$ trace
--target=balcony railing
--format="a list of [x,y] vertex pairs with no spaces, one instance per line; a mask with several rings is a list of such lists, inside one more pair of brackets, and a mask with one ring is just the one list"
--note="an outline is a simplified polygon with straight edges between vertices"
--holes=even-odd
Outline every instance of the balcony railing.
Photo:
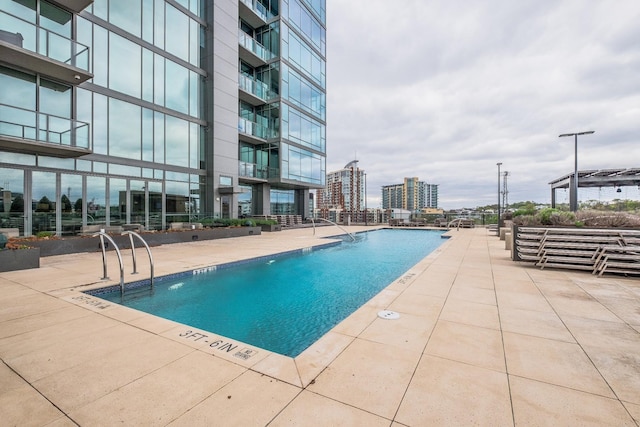
[[84,122],[6,105],[0,103],[0,136],[50,143],[57,145],[92,150],[89,135],[89,124]]
[[240,117],[238,127],[239,132],[259,138],[264,139],[277,138],[279,133],[275,130],[254,122],[248,120]]
[[244,177],[260,179],[266,180],[270,178],[279,178],[279,172],[278,168],[260,166],[253,163],[239,161],[239,176]]
[[276,93],[271,90],[267,84],[255,79],[245,75],[239,73],[239,87],[244,91],[250,93],[263,100],[266,101],[270,100],[276,97]]
[[249,51],[254,54],[262,60],[266,62],[274,58],[275,56],[261,44],[246,33],[240,29],[239,34],[239,44]]
[[68,38],[48,30],[3,11],[0,11],[0,40],[39,54],[49,58],[81,69],[89,72],[89,48]]
[[256,0],[241,0],[244,4],[255,12],[259,17],[265,21],[268,21],[276,16],[263,5],[263,4]]

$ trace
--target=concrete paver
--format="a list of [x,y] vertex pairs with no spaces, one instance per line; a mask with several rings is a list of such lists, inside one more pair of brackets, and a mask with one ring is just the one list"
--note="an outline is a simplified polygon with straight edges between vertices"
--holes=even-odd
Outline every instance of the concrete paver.
[[468,425],[501,426],[513,425],[507,374],[468,364],[429,355],[425,355],[420,362],[395,419],[404,425],[417,426],[459,426]]
[[[434,425],[640,425],[640,280],[611,275],[598,277],[582,272],[541,269],[511,261],[502,241],[484,229],[450,230],[451,238],[297,357],[290,358],[82,294],[83,290],[119,284],[117,276],[103,282],[100,253],[42,258],[40,269],[0,273],[0,411],[3,425],[73,425],[332,425],[411,426]],[[157,275],[313,246],[340,232],[334,227],[318,227],[315,236],[310,229],[298,229],[239,238],[153,247]],[[399,320],[380,319],[376,313],[384,308],[400,313]],[[139,261],[137,279],[148,276],[148,266]],[[130,257],[125,257],[125,271],[131,271]],[[354,226],[348,230],[354,232],[365,228]],[[141,249],[138,260],[147,259]]]

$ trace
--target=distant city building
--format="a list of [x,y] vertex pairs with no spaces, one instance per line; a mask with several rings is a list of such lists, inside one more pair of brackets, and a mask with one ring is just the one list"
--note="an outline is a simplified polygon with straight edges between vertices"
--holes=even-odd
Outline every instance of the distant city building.
[[403,184],[397,184],[382,186],[382,209],[405,209],[411,211],[420,210],[424,208],[438,208],[438,184],[429,184],[416,177],[410,178],[404,178]]
[[401,209],[405,206],[403,204],[403,200],[404,184],[395,184],[393,185],[387,185],[382,187],[382,209],[390,209],[397,208]]
[[328,173],[326,177],[326,188],[317,192],[317,206],[319,210],[320,217],[334,221],[345,221],[344,215],[349,215],[350,220],[354,222],[365,222],[364,214],[365,208],[365,172],[358,167],[358,160],[353,160],[340,170]]

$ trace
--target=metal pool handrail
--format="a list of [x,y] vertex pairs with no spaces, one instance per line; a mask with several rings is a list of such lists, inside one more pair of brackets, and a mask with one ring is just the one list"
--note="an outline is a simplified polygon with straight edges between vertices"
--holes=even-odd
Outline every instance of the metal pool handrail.
[[121,295],[124,294],[124,267],[121,253],[117,245],[113,239],[106,233],[104,229],[102,229],[97,233],[93,234],[93,237],[100,236],[100,244],[102,252],[103,268],[103,275],[102,280],[109,280],[109,277],[107,275],[107,267],[106,250],[104,242],[104,238],[111,242],[116,252],[118,258],[120,269],[120,285]]
[[[332,221],[322,218],[316,218],[320,220],[327,222],[336,226],[350,236],[354,242],[356,240],[354,235],[339,225]],[[313,235],[315,235],[315,222],[313,218],[310,218],[312,222],[313,226]]]
[[154,277],[154,263],[150,248],[147,243],[142,237],[141,235],[133,231],[126,231],[121,234],[124,235],[129,235],[131,247],[133,263],[133,270],[132,274],[137,274],[136,262],[136,258],[135,247],[133,237],[137,237],[142,243],[146,249],[149,257],[150,265],[150,283],[151,289],[153,289]]

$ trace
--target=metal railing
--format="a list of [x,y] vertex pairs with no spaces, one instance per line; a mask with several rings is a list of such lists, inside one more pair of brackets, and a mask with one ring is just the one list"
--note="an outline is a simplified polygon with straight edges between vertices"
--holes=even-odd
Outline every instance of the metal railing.
[[0,103],[0,135],[50,143],[65,146],[91,149],[91,145],[89,137],[89,124],[84,122],[62,117],[21,108]]
[[138,274],[137,269],[135,248],[134,241],[133,237],[135,236],[144,246],[146,250],[149,257],[150,267],[150,283],[151,289],[153,289],[154,279],[154,263],[150,248],[146,242],[141,235],[133,231],[126,231],[122,234],[129,236],[132,254],[133,264],[133,269],[132,274]]
[[120,285],[121,295],[125,294],[124,293],[124,266],[122,256],[120,251],[117,245],[111,236],[108,235],[104,230],[100,230],[99,232],[92,235],[93,237],[100,236],[100,246],[102,251],[103,269],[103,276],[100,280],[110,280],[108,276],[107,262],[106,253],[106,246],[104,241],[105,237],[113,246],[116,252],[119,263],[120,271]]
[[[315,218],[318,220],[327,222],[334,225],[347,234],[352,238],[352,241],[355,241],[356,239],[354,235],[336,223],[332,221],[322,218]],[[315,235],[315,230],[316,232],[315,225],[315,221],[313,217],[309,218],[311,219],[313,227],[313,235]]]
[[2,22],[2,31],[0,34],[0,39],[22,48],[61,62],[89,71],[89,48],[73,40],[3,11],[0,11],[0,22]]
[[[92,235],[94,237],[98,236],[100,239],[100,245],[102,253],[103,269],[103,276],[100,280],[110,280],[108,274],[105,239],[107,239],[113,246],[119,262],[120,282],[119,281],[121,296],[124,295],[125,290],[124,279],[124,265],[121,252],[113,238],[104,231],[102,228],[99,232]],[[133,238],[134,236],[142,242],[148,253],[150,265],[150,283],[151,289],[153,289],[154,279],[154,263],[150,248],[144,239],[138,233],[131,231],[126,231],[121,235],[128,235],[130,240],[133,263],[133,272],[130,274],[138,274],[134,241]]]

